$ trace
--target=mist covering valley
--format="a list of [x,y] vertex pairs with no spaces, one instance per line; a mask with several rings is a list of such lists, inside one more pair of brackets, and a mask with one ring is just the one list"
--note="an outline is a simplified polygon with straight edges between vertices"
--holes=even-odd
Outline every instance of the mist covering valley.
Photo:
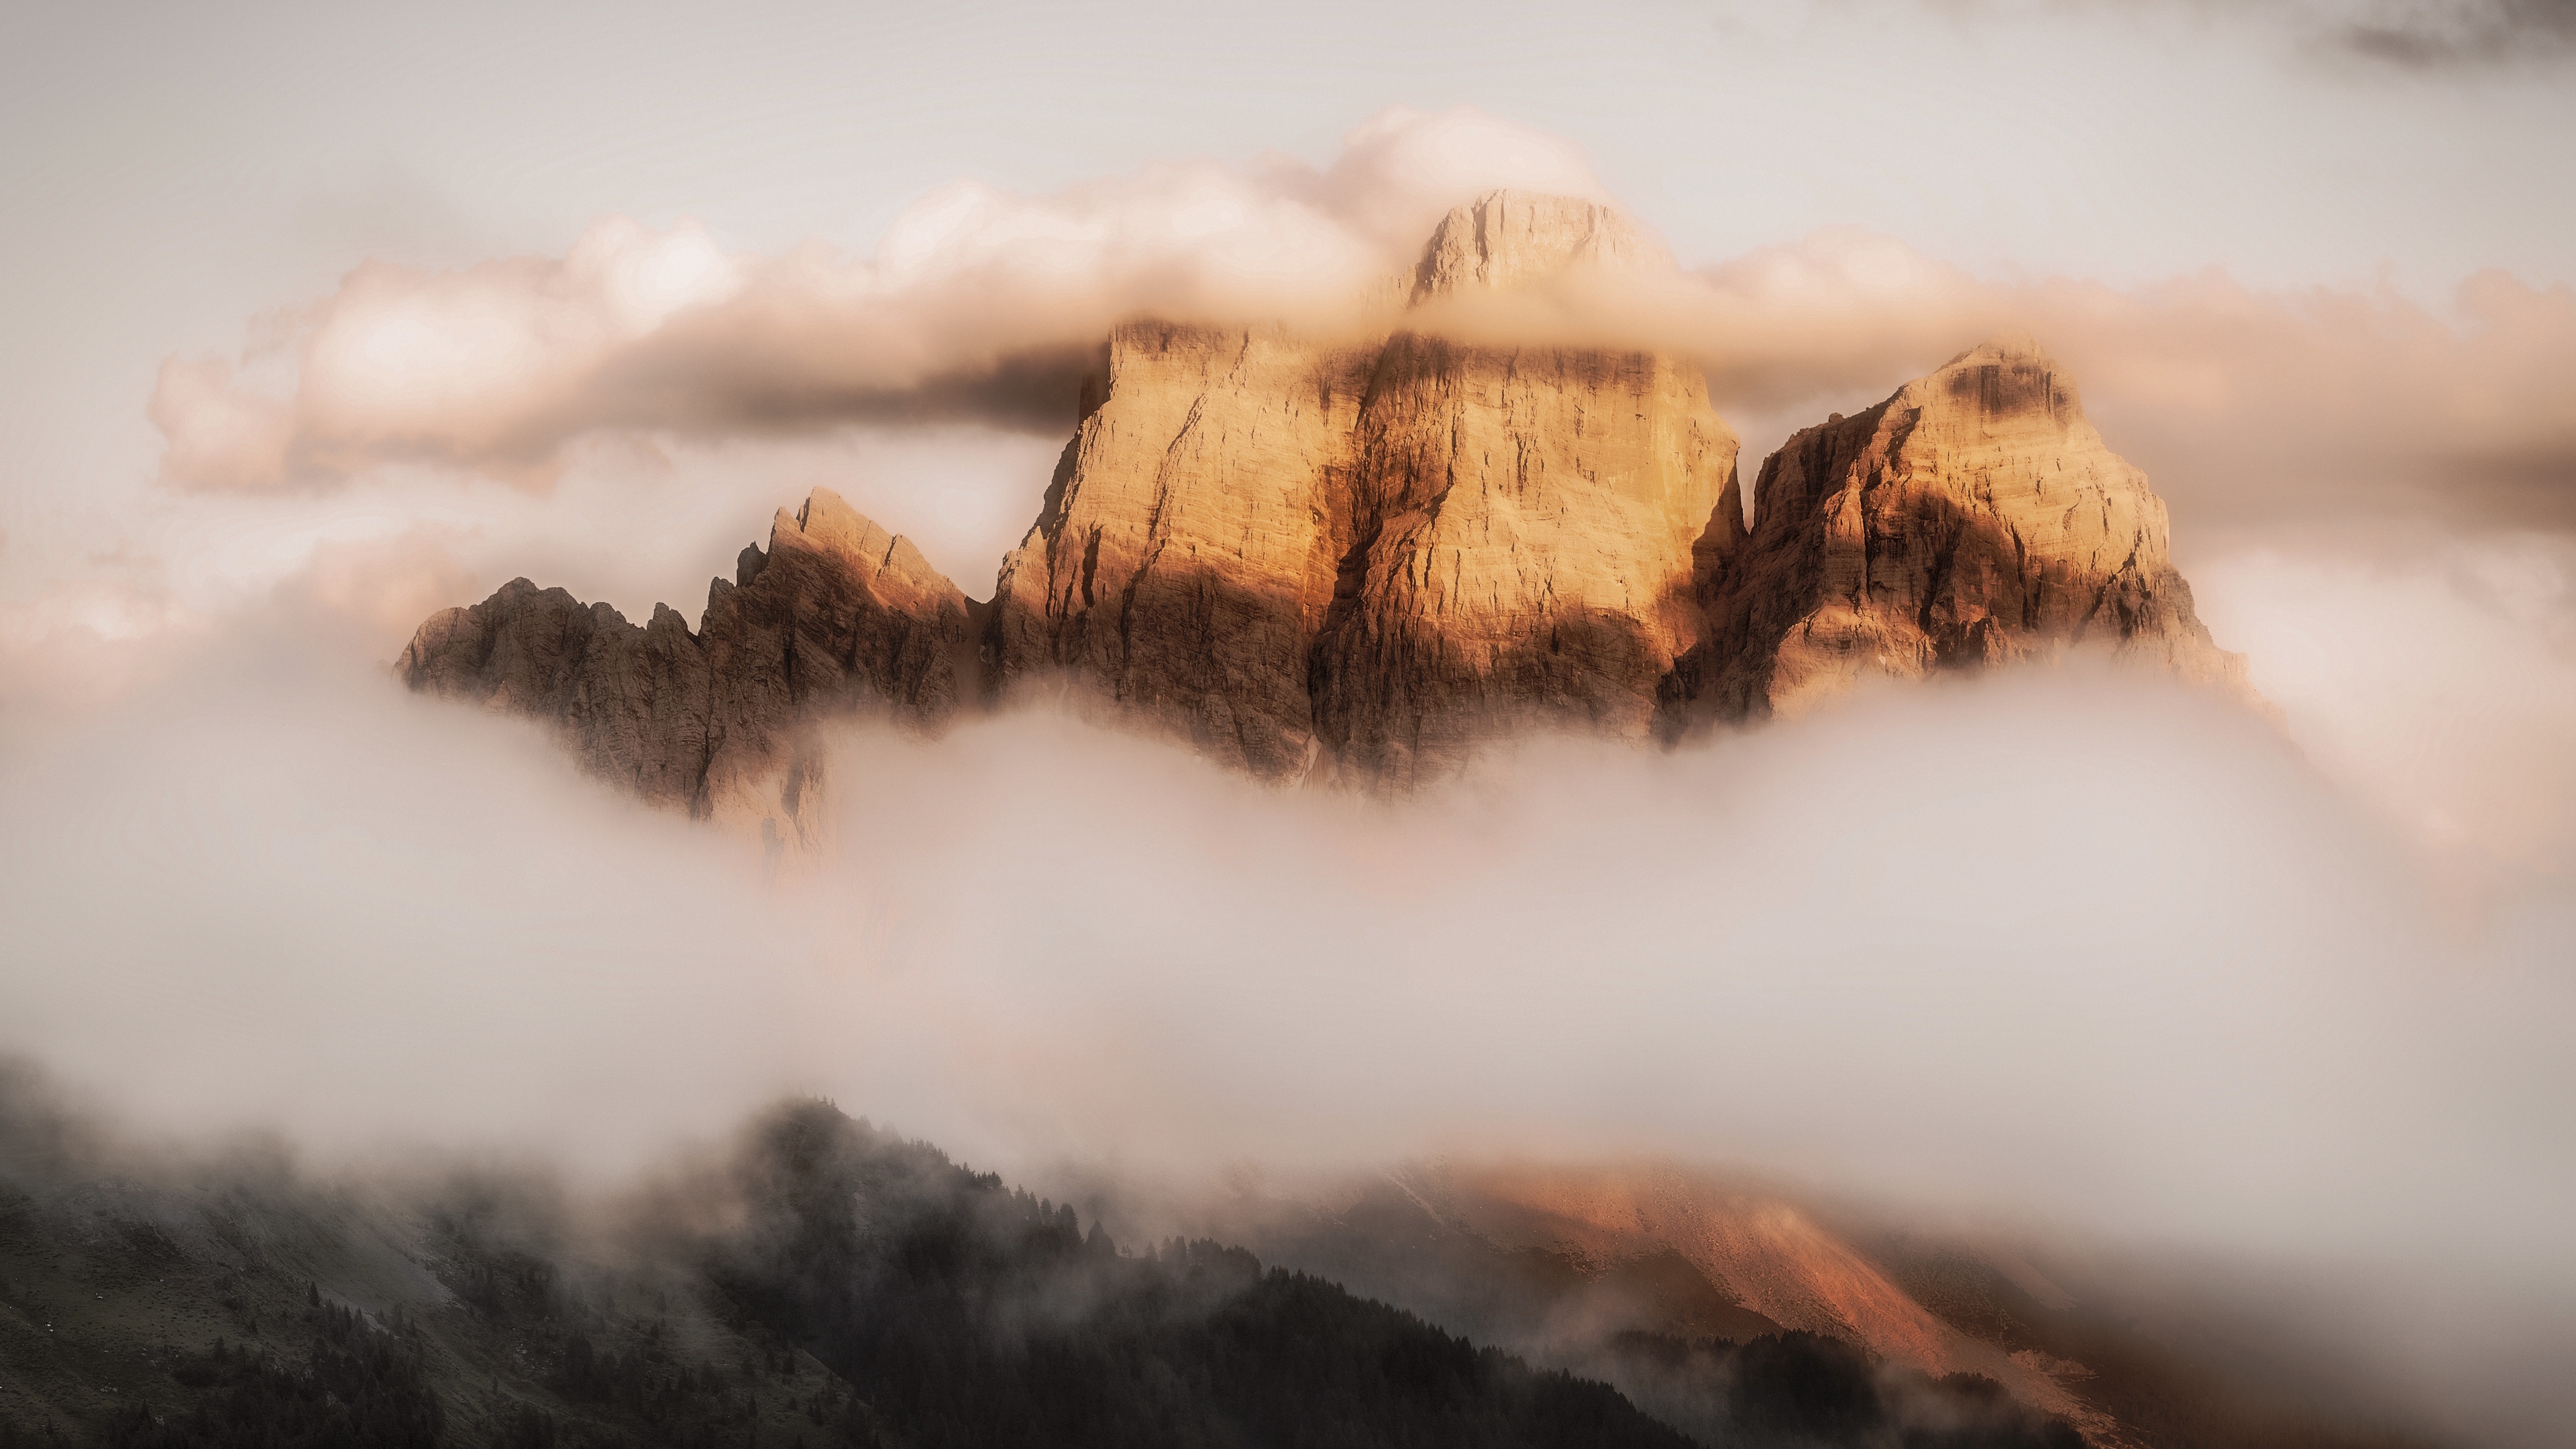
[[[1608,1374],[1589,1343],[1656,1318],[1475,1303],[1476,1274],[1290,1229],[1422,1164],[1681,1165],[1879,1233],[1902,1229],[2044,1257],[2117,1321],[2223,1322],[2296,1365],[2290,1399],[2372,1364],[2364,1423],[2474,1425],[2501,1437],[2548,1414],[2530,1373],[2565,1321],[2540,1283],[2564,1271],[2563,1059],[2548,1048],[2567,985],[2550,970],[2565,905],[2532,897],[2463,926],[2391,838],[2260,720],[2220,700],[2078,667],[1865,693],[1837,712],[1662,753],[1575,740],[1531,740],[1410,801],[1262,788],[1163,745],[1043,712],[965,724],[937,742],[860,727],[840,742],[837,851],[780,873],[740,840],[586,782],[528,725],[414,698],[362,662],[352,637],[283,608],[179,662],[84,728],[31,742],[5,780],[14,948],[52,968],[18,987],[12,1019],[51,1083],[111,1117],[204,1144],[252,1134],[259,1154],[332,1180],[457,1163],[594,1203],[723,1143],[780,1094],[819,1094],[1070,1205],[1128,1247],[1214,1234],[1556,1365]],[[1431,1220],[1495,1253],[1559,1240],[1498,1235],[1452,1213]],[[1635,1247],[1565,1269],[1587,1283]]]

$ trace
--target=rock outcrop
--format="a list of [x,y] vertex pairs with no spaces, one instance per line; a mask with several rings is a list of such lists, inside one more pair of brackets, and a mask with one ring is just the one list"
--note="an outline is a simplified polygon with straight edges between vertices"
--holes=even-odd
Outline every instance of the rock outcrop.
[[972,688],[975,607],[906,540],[887,533],[827,490],[816,489],[802,510],[775,516],[769,548],[745,547],[733,581],[715,578],[697,631],[668,605],[657,605],[649,625],[635,626],[607,604],[583,605],[566,592],[515,579],[479,605],[442,611],[422,625],[396,667],[410,687],[544,720],[555,728],[590,772],[692,815],[753,823],[779,842],[813,844],[825,821],[819,806],[824,765],[810,727],[820,719],[875,711],[920,729],[943,724]]
[[1189,740],[1220,762],[1272,779],[1302,775],[1320,752],[1308,686],[1309,654],[1332,600],[1351,520],[1348,446],[1372,378],[1372,353],[1312,346],[1274,332],[1135,323],[1118,327],[1109,341],[1103,394],[1062,456],[1034,528],[1000,566],[986,652],[998,689],[1011,693],[1065,681],[1138,723]]
[[[1302,778],[1319,760],[1396,787],[1455,768],[1478,738],[1530,722],[1646,735],[1660,681],[1697,636],[1693,551],[1709,533],[1740,534],[1734,435],[1711,409],[1697,368],[1653,355],[1588,349],[1473,346],[1404,331],[1362,347],[1315,347],[1272,332],[1133,323],[1111,337],[1104,396],[1064,455],[1035,529],[1002,566],[989,638],[997,684],[1011,691],[1052,675],[1264,778]],[[1575,265],[1621,265],[1645,254],[1645,243],[1614,214],[1588,203],[1499,192],[1445,219],[1418,269],[1417,296],[1526,284]]]
[[1999,339],[1968,351],[1869,410],[1799,432],[1765,463],[1755,490],[1755,516],[1745,545],[1715,554],[1703,585],[1707,631],[1664,686],[1667,726],[1798,713],[1872,675],[1904,678],[2084,649],[2156,666],[2190,682],[2245,690],[2243,657],[2219,650],[2194,612],[2189,586],[2169,562],[2167,513],[2140,471],[2109,450],[2084,415],[2074,381],[2027,339]]
[[1382,352],[1353,452],[1353,528],[1330,615],[1313,651],[1310,680],[1320,731],[1341,764],[1399,789],[1456,770],[1480,739],[1524,729],[1574,729],[1642,740],[1651,730],[1658,684],[1697,639],[1699,618],[1692,595],[1697,546],[1713,532],[1729,547],[1741,530],[1734,433],[1712,412],[1698,368],[1655,355],[1555,348],[1493,349],[1404,334]]

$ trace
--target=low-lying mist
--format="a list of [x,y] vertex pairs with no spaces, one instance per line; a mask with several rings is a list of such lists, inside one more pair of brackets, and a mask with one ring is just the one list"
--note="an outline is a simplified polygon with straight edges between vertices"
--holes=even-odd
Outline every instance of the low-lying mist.
[[2437,907],[2405,846],[2343,797],[2268,725],[2215,700],[2073,668],[1866,694],[1823,714],[1664,752],[1558,739],[1488,757],[1470,777],[1402,803],[1255,787],[1169,748],[1042,713],[971,723],[936,741],[854,728],[837,758],[838,850],[772,870],[739,838],[629,804],[523,724],[409,696],[346,635],[279,612],[135,668],[139,682],[49,722],[18,719],[0,761],[1,1044],[145,1126],[199,1137],[268,1130],[327,1160],[453,1150],[549,1161],[588,1181],[616,1180],[788,1091],[816,1092],[987,1167],[1040,1178],[1068,1167],[1183,1185],[1248,1167],[1291,1180],[1438,1153],[1585,1161],[1647,1154],[1735,1166],[1944,1218],[1995,1214],[2113,1242],[2340,1278],[2358,1301],[2408,1306],[2372,1343],[2489,1427],[2553,1411],[2524,1335],[2566,1305],[2576,1263],[2562,1226],[2576,1206],[2565,893],[2528,893],[2464,926]]

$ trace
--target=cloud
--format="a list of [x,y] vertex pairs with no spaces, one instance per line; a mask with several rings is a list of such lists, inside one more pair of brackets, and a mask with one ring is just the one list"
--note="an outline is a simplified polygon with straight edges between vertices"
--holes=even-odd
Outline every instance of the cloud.
[[2264,292],[2215,271],[2132,289],[2064,277],[1995,283],[1926,260],[1892,239],[1840,232],[1758,252],[1709,270],[1657,306],[1664,343],[1701,356],[1716,394],[1751,409],[1807,423],[1826,400],[1838,407],[1876,399],[1974,339],[2002,327],[2033,332],[2072,369],[2111,445],[2146,465],[2185,526],[2315,534],[2407,517],[2478,528],[2576,530],[2576,292],[2488,271],[2467,279],[2440,310],[2384,288]]
[[2568,0],[2238,0],[2224,5],[2205,0],[1857,0],[1861,8],[1903,8],[1932,11],[1957,23],[1993,26],[2089,14],[2142,18],[2175,16],[2199,23],[2227,23],[2263,33],[2290,52],[2360,60],[2385,69],[2424,75],[2465,75],[2507,67],[2552,64],[2576,55],[2576,4]]
[[2576,877],[2576,760],[2560,745],[2576,718],[2576,547],[2565,537],[2526,533],[2470,544],[2436,540],[2379,560],[2307,550],[2247,550],[2194,569],[2193,584],[2205,616],[2249,657],[2257,687],[2286,713],[2287,727],[2313,762],[2420,842],[2466,903],[2493,899],[2503,881],[2526,869]]
[[2554,62],[2576,54],[2576,0],[2416,0],[2368,7],[2362,17],[2335,24],[2323,31],[2327,43],[2352,54],[2401,69],[2425,72],[2482,69],[2504,65]]
[[[964,181],[927,195],[896,220],[870,258],[814,244],[771,258],[728,254],[695,222],[656,231],[621,218],[596,224],[561,258],[513,258],[442,273],[367,262],[242,359],[174,357],[163,368],[149,412],[168,440],[162,476],[178,488],[255,492],[329,487],[382,462],[428,461],[530,483],[549,481],[569,440],[612,428],[720,436],[864,419],[979,419],[1050,432],[1071,425],[1082,372],[1112,321],[1139,311],[1342,323],[1403,266],[1448,206],[1502,183],[1597,194],[1600,188],[1568,144],[1464,108],[1434,115],[1398,107],[1356,127],[1328,168],[1270,155],[1244,166],[1178,160],[1036,198]],[[252,371],[287,374],[283,386],[263,386]]]
[[[149,408],[168,441],[162,472],[178,488],[240,494],[331,487],[376,469],[421,462],[527,484],[551,483],[580,439],[616,435],[706,440],[799,436],[855,424],[969,423],[1062,437],[1107,327],[1136,312],[1241,320],[1283,319],[1324,333],[1364,323],[1444,206],[1498,180],[1600,194],[1570,147],[1471,112],[1389,112],[1356,129],[1326,169],[1272,156],[1243,167],[1177,162],[1038,198],[965,182],[923,199],[864,261],[816,245],[770,259],[727,255],[702,229],[602,222],[560,260],[512,259],[441,274],[366,263],[321,303],[282,315],[272,346],[245,359],[172,358]],[[2576,529],[2576,291],[2488,271],[2469,278],[2438,308],[2384,287],[2261,292],[2216,271],[2128,289],[2072,278],[1978,278],[1874,233],[1830,231],[1704,267],[1452,307],[1416,321],[1472,335],[1665,349],[1701,360],[1720,406],[1756,442],[1874,400],[1998,327],[2031,330],[2073,366],[2113,444],[2148,466],[2189,530],[2435,518],[2457,526]]]

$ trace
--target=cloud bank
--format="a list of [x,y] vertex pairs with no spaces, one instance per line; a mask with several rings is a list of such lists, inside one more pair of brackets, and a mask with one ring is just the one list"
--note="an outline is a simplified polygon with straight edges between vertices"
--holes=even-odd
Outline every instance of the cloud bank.
[[2481,69],[2502,65],[2556,62],[2576,53],[2576,5],[2567,0],[2408,0],[2404,3],[2363,6],[2359,15],[2328,27],[2324,34],[2333,44],[2365,58],[2407,70],[2435,72]]
[[2576,5],[2566,0],[2244,0],[2222,5],[2203,0],[1891,0],[1882,0],[1876,8],[1923,8],[1961,22],[2027,21],[2072,13],[2182,16],[2205,24],[2229,24],[2264,32],[2310,55],[2364,62],[2374,70],[2426,76],[2468,77],[2505,68],[2545,66],[2576,56]]
[[527,727],[402,695],[317,591],[136,671],[145,682],[0,755],[0,911],[12,924],[0,1040],[152,1125],[203,1134],[266,1126],[329,1155],[411,1147],[520,1151],[600,1174],[627,1169],[785,1089],[815,1090],[991,1165],[1022,1171],[1069,1157],[1143,1175],[1203,1179],[1232,1161],[1320,1171],[1443,1150],[1583,1160],[1638,1151],[1745,1164],[1933,1211],[2009,1210],[2107,1237],[2361,1273],[2465,1318],[2494,1281],[2576,1282],[2561,1224],[2576,1205],[2576,1145],[2561,1105],[2576,1085],[2555,1033],[2576,1001],[2557,945],[2576,922],[2564,890],[2527,894],[2468,936],[2450,926],[2404,852],[2257,722],[2190,695],[2060,672],[1871,696],[1838,713],[1672,755],[1542,741],[1411,807],[1261,790],[1164,747],[1037,715],[974,724],[935,744],[864,732],[845,740],[842,854],[774,883],[732,843],[581,780]]
[[[1464,109],[1438,115],[1392,110],[1356,129],[1328,167],[1270,156],[1245,166],[1176,161],[1038,198],[964,182],[922,199],[865,259],[815,245],[770,258],[729,253],[701,226],[600,222],[559,259],[516,258],[443,273],[365,263],[328,298],[274,317],[243,356],[170,359],[149,403],[172,486],[238,494],[333,488],[374,470],[425,463],[526,484],[550,483],[580,439],[612,435],[723,441],[886,422],[960,422],[1064,436],[1105,329],[1132,314],[1287,323],[1320,331],[1388,325],[1395,283],[1442,210],[1496,183],[1601,196],[1581,158],[1564,144]],[[2473,528],[2576,529],[2576,292],[2491,271],[2466,279],[2440,307],[2379,288],[2257,292],[2216,271],[2131,290],[2070,278],[1983,279],[1866,232],[1827,232],[1686,272],[1651,275],[1430,320],[1466,333],[1663,349],[1700,360],[1722,409],[1756,440],[1867,403],[1998,328],[2029,329],[2076,367],[2114,443],[2145,464],[2184,520],[2207,529],[2429,520]]]
[[1325,169],[1273,155],[1241,167],[1179,160],[1037,198],[962,181],[925,197],[896,220],[871,257],[853,258],[816,243],[773,258],[730,255],[695,222],[656,231],[621,218],[594,225],[562,258],[514,258],[445,273],[366,263],[325,300],[278,317],[240,358],[174,358],[163,368],[149,411],[169,441],[164,478],[182,487],[254,492],[327,486],[387,461],[433,461],[542,482],[568,441],[604,429],[647,429],[718,434],[874,418],[981,418],[1053,432],[1070,427],[1081,370],[1113,321],[1138,312],[1338,323],[1412,261],[1411,251],[1455,199],[1508,183],[1597,196],[1600,187],[1570,145],[1465,108],[1435,115],[1397,108],[1357,127]]

